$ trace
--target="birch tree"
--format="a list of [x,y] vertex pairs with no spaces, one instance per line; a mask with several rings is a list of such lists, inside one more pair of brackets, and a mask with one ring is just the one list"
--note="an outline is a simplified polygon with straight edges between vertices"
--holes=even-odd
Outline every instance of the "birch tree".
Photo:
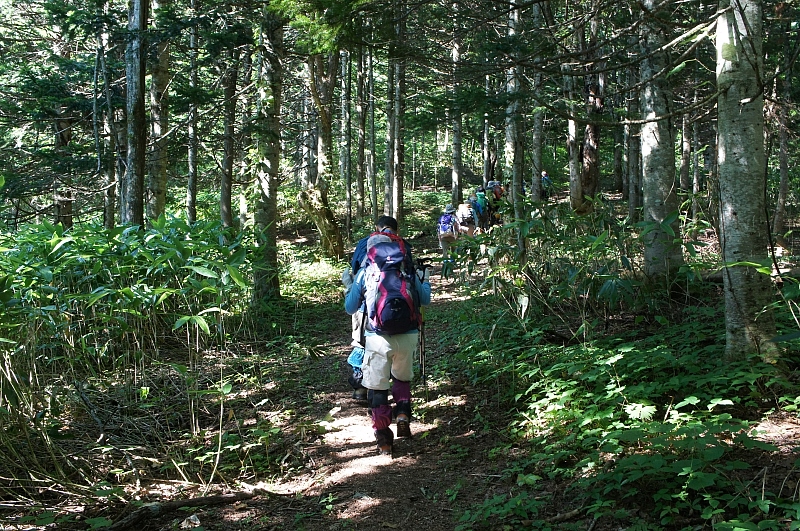
[[642,60],[640,68],[642,80],[641,105],[644,123],[641,128],[642,186],[643,192],[644,222],[650,225],[644,237],[644,272],[651,277],[661,277],[675,271],[683,263],[678,231],[678,201],[675,189],[675,138],[671,115],[673,104],[673,95],[665,75],[668,58],[664,48],[669,30],[657,21],[666,19],[666,13],[656,11],[660,8],[655,0],[643,0],[645,22],[642,28]]
[[758,271],[756,267],[736,264],[757,264],[768,267],[767,247],[769,240],[763,192],[765,184],[764,101],[764,79],[762,47],[762,5],[760,0],[720,0],[716,36],[717,60],[716,64],[718,123],[718,162],[720,214],[720,244],[723,261],[727,266],[724,270],[726,341],[726,355],[729,360],[742,360],[748,353],[757,352],[767,361],[777,361],[778,354],[776,346],[771,340],[775,335],[774,319],[768,308],[774,293],[769,276]]

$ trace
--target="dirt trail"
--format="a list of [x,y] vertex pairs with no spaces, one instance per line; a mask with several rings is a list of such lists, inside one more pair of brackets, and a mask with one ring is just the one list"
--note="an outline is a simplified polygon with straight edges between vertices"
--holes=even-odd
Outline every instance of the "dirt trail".
[[[430,531],[454,530],[463,509],[476,506],[501,486],[497,468],[503,464],[486,459],[488,450],[496,445],[496,434],[483,419],[473,426],[473,419],[500,417],[485,410],[487,401],[456,382],[429,382],[427,392],[420,383],[412,389],[415,410],[411,439],[396,439],[392,457],[378,455],[366,406],[350,398],[352,391],[346,381],[350,367],[344,362],[350,350],[346,336],[332,331],[332,349],[326,356],[310,364],[308,371],[319,371],[319,382],[330,381],[329,371],[337,371],[340,377],[327,388],[315,388],[314,407],[319,418],[329,418],[326,432],[301,448],[307,462],[305,471],[281,483],[266,486],[272,494],[259,495],[249,500],[200,509],[184,514],[176,512],[149,519],[146,530],[176,529],[192,513],[204,529],[370,530],[423,528]],[[437,351],[437,322],[427,322],[426,329],[428,368],[433,367],[441,353]],[[447,304],[454,284],[436,275],[432,280],[434,296],[433,305]],[[342,330],[346,330],[349,318],[342,311]]]

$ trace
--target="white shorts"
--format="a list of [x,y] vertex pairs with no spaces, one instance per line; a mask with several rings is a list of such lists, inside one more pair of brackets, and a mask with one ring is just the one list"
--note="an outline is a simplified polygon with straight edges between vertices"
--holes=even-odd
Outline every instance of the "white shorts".
[[370,334],[366,336],[366,345],[362,368],[363,376],[362,385],[368,389],[379,390],[388,390],[391,386],[390,381],[391,376],[400,381],[411,381],[413,377],[413,360],[418,342],[418,331],[408,333],[385,336]]

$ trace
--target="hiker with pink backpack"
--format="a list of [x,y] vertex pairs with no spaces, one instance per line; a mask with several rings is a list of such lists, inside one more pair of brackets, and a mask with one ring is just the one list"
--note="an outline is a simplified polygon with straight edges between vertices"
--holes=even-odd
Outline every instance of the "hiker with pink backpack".
[[[378,452],[391,456],[394,434],[390,428],[392,417],[396,417],[397,437],[410,437],[411,403],[411,381],[413,377],[413,358],[418,342],[419,329],[422,323],[421,307],[431,303],[430,272],[429,268],[415,269],[408,244],[389,227],[371,235],[367,241],[365,262],[357,272],[350,285],[346,285],[345,309],[351,316],[362,310],[365,316],[365,341],[361,384],[368,390],[367,395]],[[389,404],[389,390],[395,403],[394,409]]]

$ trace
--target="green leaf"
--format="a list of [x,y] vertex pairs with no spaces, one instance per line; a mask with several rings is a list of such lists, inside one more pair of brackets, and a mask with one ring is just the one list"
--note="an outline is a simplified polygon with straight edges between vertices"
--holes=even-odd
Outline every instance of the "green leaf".
[[187,266],[185,267],[194,271],[200,275],[208,278],[212,278],[216,279],[220,276],[215,272],[208,268],[203,266]]
[[242,275],[236,266],[228,264],[227,263],[226,268],[230,276],[237,285],[242,288],[246,288],[247,285]]
[[714,407],[715,407],[719,405],[733,405],[732,401],[728,399],[721,399],[715,398],[710,401],[707,407],[710,412]]
[[691,396],[687,397],[682,401],[673,407],[673,409],[679,409],[682,407],[686,405],[695,405],[699,403],[700,399],[694,396]]
[[178,319],[173,327],[173,330],[176,330],[180,328],[192,319],[192,316],[183,316]]
[[591,249],[593,251],[603,244],[608,237],[609,234],[608,231],[605,231],[592,240]]
[[210,330],[209,326],[207,322],[203,317],[198,315],[191,318],[191,321],[202,329],[206,334],[210,334]]
[[703,452],[703,456],[706,461],[714,461],[722,457],[725,452],[725,448],[721,446],[711,446],[713,447],[706,448]]

